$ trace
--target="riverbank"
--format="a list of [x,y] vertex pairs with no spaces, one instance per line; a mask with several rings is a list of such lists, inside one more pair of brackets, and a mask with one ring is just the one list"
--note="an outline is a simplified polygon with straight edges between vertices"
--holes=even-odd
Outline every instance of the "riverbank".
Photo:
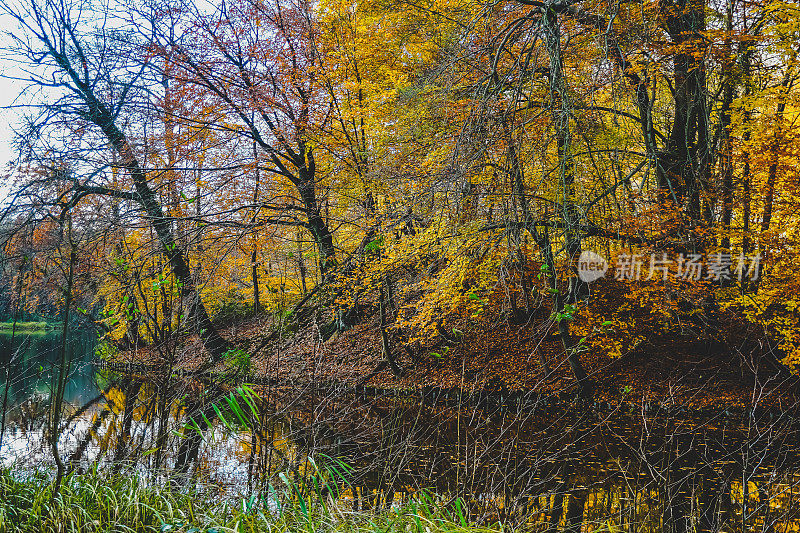
[[325,531],[329,533],[369,533],[393,531],[415,533],[495,533],[503,530],[498,524],[483,527],[471,526],[467,518],[467,512],[461,500],[444,502],[424,493],[418,498],[399,504],[384,502],[368,511],[354,511],[348,503],[346,483],[322,485],[323,489],[308,484],[298,485],[281,476],[285,486],[254,493],[236,500],[224,500],[215,493],[212,486],[178,487],[169,484],[154,486],[138,475],[117,475],[94,472],[66,477],[59,491],[54,498],[52,478],[45,472],[23,474],[12,470],[0,470],[0,532],[41,533],[103,531],[123,531],[197,533],[276,531],[282,533]]
[[[383,353],[379,316],[363,305],[361,320],[324,341],[320,329],[330,317],[323,315],[303,324],[277,324],[269,315],[250,318],[228,325],[220,333],[247,354],[247,369],[234,368],[225,360],[212,369],[204,364],[209,358],[196,334],[174,339],[170,345],[116,353],[109,369],[159,376],[170,370],[179,377],[215,378],[235,374],[239,381],[261,383],[271,387],[308,388],[325,384],[357,390],[376,390],[399,394],[458,393],[456,397],[496,395],[506,398],[517,395],[574,398],[577,387],[554,322],[544,311],[516,320],[489,308],[480,319],[465,318],[452,325],[459,338],[441,334],[424,342],[409,342],[400,335],[390,335],[389,344],[401,373],[392,372]],[[671,324],[646,304],[627,309],[637,328],[622,320],[604,321],[598,326],[588,325],[580,358],[592,387],[592,400],[616,405],[622,398],[628,403],[676,408],[746,411],[754,407],[754,397],[759,407],[796,405],[800,399],[799,379],[779,360],[784,356],[765,332],[732,310],[717,310],[705,315],[693,314]],[[589,302],[598,316],[609,316],[628,302],[625,288],[610,281]]]
[[48,332],[61,328],[62,324],[58,322],[37,321],[21,322],[15,322],[17,323],[11,322],[0,322],[0,333],[11,333],[12,331],[25,332]]

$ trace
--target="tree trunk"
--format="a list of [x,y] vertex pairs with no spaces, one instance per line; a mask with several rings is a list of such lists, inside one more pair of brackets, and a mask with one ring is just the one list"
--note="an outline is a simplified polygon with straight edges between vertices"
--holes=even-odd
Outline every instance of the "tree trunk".
[[50,436],[50,446],[57,468],[53,491],[53,499],[58,494],[63,476],[66,472],[66,467],[61,457],[58,446],[60,419],[68,371],[67,352],[67,340],[70,315],[70,308],[72,304],[72,291],[74,280],[74,268],[77,258],[77,249],[72,239],[72,218],[67,212],[67,238],[69,242],[69,261],[66,287],[64,291],[64,305],[62,333],[59,351],[59,363],[56,387],[51,401],[52,405]]
[[394,375],[399,377],[402,376],[402,370],[397,363],[391,349],[389,342],[388,334],[386,330],[387,326],[386,306],[385,289],[384,291],[385,280],[382,280],[379,289],[379,308],[380,328],[383,354],[385,359]]
[[[561,215],[565,230],[565,247],[570,273],[568,288],[565,295],[557,287],[551,287],[555,290],[556,314],[565,313],[566,306],[589,295],[588,285],[577,277],[577,261],[581,251],[581,237],[577,227],[581,221],[575,204],[574,175],[574,163],[571,151],[571,137],[569,125],[570,104],[563,72],[559,24],[557,14],[549,9],[545,16],[546,43],[550,60],[550,94],[551,116],[555,127],[559,162],[560,185],[563,198]],[[569,365],[582,394],[588,391],[587,376],[571,338],[568,321],[562,318],[558,323],[559,332]],[[553,269],[550,274],[555,279],[557,273]],[[554,264],[547,267],[554,268]]]
[[705,28],[705,6],[703,0],[661,0],[665,28],[678,50],[673,59],[674,114],[672,127],[665,151],[659,156],[658,165],[659,186],[688,214],[692,222],[702,222],[700,198],[701,189],[707,189],[710,153],[708,139],[708,114],[705,101],[705,63],[689,50],[692,41],[697,40]]
[[587,492],[584,490],[574,490],[569,495],[567,508],[566,521],[564,531],[566,533],[580,533],[582,528],[584,510],[587,498]]
[[[297,186],[306,212],[308,227],[315,241],[320,255],[319,266],[323,281],[328,272],[335,264],[335,251],[332,234],[324,219],[316,196],[315,175],[314,167],[310,162],[305,169],[301,169]],[[313,161],[312,155],[308,154],[308,158]]]
[[253,198],[253,204],[256,206],[251,223],[254,229],[253,238],[253,247],[251,257],[251,273],[253,288],[253,310],[254,314],[260,313],[260,294],[258,270],[258,233],[255,229],[259,212],[258,203],[259,199],[260,177],[260,173],[258,165],[258,152],[255,140],[252,145],[255,168],[254,170],[255,182]]
[[109,109],[95,97],[88,86],[83,96],[89,109],[88,118],[101,129],[121,160],[121,166],[129,172],[134,182],[135,192],[134,196],[146,213],[161,245],[163,253],[169,262],[172,271],[181,285],[181,293],[190,298],[189,316],[206,349],[211,355],[213,362],[221,360],[229,345],[221,336],[213,325],[192,278],[187,258],[174,238],[169,218],[165,216],[153,190],[149,186],[146,174],[135,155],[127,137],[117,126]]
[[553,502],[550,515],[550,530],[557,531],[562,517],[563,511],[563,504],[564,494],[562,490],[559,490],[553,497]]
[[[733,165],[731,131],[731,106],[733,102],[735,90],[734,71],[734,63],[732,59],[728,59],[724,65],[723,98],[720,113],[720,120],[718,130],[720,158],[720,168],[722,176],[721,192],[722,210],[720,222],[724,233],[720,243],[720,247],[730,250],[730,227],[733,209]],[[732,58],[733,8],[733,0],[729,0],[727,4],[725,49],[727,58]]]

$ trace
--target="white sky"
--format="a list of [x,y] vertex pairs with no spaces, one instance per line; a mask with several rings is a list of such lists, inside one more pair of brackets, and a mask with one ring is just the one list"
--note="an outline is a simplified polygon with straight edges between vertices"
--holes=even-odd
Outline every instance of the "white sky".
[[[1,76],[14,74],[15,64],[3,49],[7,47],[9,40],[4,32],[16,27],[15,23],[6,16],[0,14],[0,28],[2,32],[0,36],[0,173],[4,174],[7,167],[7,163],[14,158],[14,152],[11,143],[13,137],[12,128],[16,127],[21,121],[21,114],[15,110],[3,109],[13,102],[20,92],[20,82],[7,79]],[[0,203],[4,199],[8,191],[6,180],[0,176]]]
[[[14,155],[11,143],[12,137],[12,126],[19,122],[20,116],[12,110],[0,109],[0,173],[5,174],[8,162],[14,158]],[[9,105],[18,92],[18,90],[14,83],[6,79],[0,78],[0,107]],[[7,193],[7,184],[4,177],[0,177],[0,202],[4,199]],[[4,58],[0,58],[0,74],[8,61]]]

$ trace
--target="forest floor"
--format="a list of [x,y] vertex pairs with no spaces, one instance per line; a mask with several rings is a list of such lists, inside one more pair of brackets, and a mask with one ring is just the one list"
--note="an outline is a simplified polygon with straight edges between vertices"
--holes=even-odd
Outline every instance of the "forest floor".
[[[378,313],[366,307],[359,323],[323,342],[319,326],[325,322],[320,316],[278,340],[266,341],[276,331],[272,317],[264,316],[242,319],[222,329],[223,336],[252,355],[248,378],[263,379],[290,384],[333,383],[338,385],[410,392],[433,388],[456,389],[470,393],[489,392],[534,393],[542,395],[573,396],[577,390],[556,325],[545,315],[515,320],[488,313],[479,321],[463,320],[457,326],[462,333],[456,343],[439,337],[408,352],[395,337],[389,342],[402,373],[399,377],[391,371],[382,352]],[[780,354],[763,332],[732,312],[719,311],[713,319],[681,324],[681,328],[650,328],[638,342],[615,357],[605,345],[590,346],[579,357],[592,382],[595,401],[618,402],[623,395],[626,401],[698,408],[744,409],[756,402],[761,406],[797,404],[800,394],[797,377],[779,362]],[[165,359],[157,351],[174,353],[174,368],[188,371],[197,370],[208,357],[196,335],[178,340],[173,350],[151,348],[118,354],[117,362],[151,364]],[[619,288],[611,285],[598,303],[607,306],[619,305],[608,295]],[[227,365],[223,361],[214,370],[225,372]]]

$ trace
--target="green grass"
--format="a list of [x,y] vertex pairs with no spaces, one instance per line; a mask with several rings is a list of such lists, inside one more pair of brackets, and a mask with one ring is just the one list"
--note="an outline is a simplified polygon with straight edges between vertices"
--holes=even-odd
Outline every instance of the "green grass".
[[354,512],[345,504],[320,491],[310,490],[305,496],[299,486],[280,476],[288,484],[281,489],[268,489],[269,503],[264,493],[228,502],[218,496],[184,489],[149,485],[136,475],[115,476],[93,473],[66,477],[59,494],[53,499],[51,477],[38,472],[21,478],[8,469],[0,471],[0,532],[62,533],[99,531],[108,532],[132,532],[215,533],[229,532],[302,533],[499,533],[502,527],[480,528],[468,526],[459,501],[447,509],[437,507],[435,498],[425,495],[401,507],[377,512]]
[[[36,321],[29,322],[16,322],[16,331],[48,331],[53,330],[61,326],[61,324],[56,322]],[[14,327],[14,322],[0,322],[0,331],[6,331],[10,332]]]

